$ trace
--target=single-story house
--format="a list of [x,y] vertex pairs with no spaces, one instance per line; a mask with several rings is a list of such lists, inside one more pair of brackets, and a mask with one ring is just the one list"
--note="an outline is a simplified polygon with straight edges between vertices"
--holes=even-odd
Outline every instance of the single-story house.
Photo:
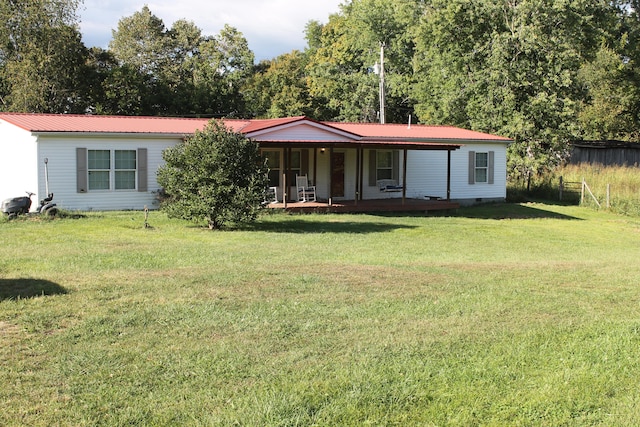
[[[305,176],[316,191],[316,203],[332,204],[394,199],[400,207],[405,201],[433,199],[462,204],[504,200],[506,196],[506,147],[512,140],[503,137],[447,126],[321,122],[305,117],[292,117],[279,119],[223,120],[226,126],[258,142],[270,168],[269,179],[273,205],[284,207],[299,200],[295,176]],[[0,200],[23,195],[27,191],[36,192],[33,205],[49,191],[55,194],[54,200],[63,209],[85,211],[157,208],[158,185],[155,172],[162,163],[162,152],[205,126],[209,119],[147,117],[0,113]]]

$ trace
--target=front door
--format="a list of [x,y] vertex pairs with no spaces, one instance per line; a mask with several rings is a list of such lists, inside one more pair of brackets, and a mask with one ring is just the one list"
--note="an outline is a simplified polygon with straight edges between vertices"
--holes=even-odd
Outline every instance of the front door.
[[332,157],[331,166],[331,197],[344,197],[344,190],[345,168],[345,153],[339,152],[334,152]]

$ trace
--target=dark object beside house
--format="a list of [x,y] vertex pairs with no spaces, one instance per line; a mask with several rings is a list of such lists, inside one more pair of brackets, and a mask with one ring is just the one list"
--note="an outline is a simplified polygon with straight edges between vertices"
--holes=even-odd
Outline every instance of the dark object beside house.
[[570,164],[579,164],[583,163],[594,164],[600,164],[606,166],[621,166],[638,167],[640,164],[640,143],[614,140],[607,140],[603,141],[577,141],[572,144],[572,150],[570,160]]

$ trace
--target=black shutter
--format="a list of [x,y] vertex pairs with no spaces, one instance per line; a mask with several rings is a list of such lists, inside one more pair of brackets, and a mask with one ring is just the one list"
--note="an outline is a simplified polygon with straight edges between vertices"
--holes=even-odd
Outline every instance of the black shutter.
[[399,179],[399,151],[395,150],[393,152],[392,174],[392,178],[395,182],[398,186],[400,182]]
[[488,156],[488,184],[494,184],[494,162],[495,152],[493,151],[489,151]]
[[148,178],[147,153],[147,148],[139,148],[137,151],[137,164],[138,192],[146,192],[148,184],[147,182]]
[[369,150],[369,186],[373,187],[377,186],[377,172],[376,151],[374,150]]
[[468,180],[469,184],[475,184],[475,151],[469,151]]
[[76,148],[76,170],[77,192],[80,193],[86,193],[88,189],[88,181],[87,158],[87,148]]

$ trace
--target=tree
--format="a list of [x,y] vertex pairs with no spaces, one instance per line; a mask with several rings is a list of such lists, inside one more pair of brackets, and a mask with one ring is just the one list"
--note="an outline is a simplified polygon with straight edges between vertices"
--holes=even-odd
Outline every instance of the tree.
[[242,117],[248,114],[242,90],[252,73],[254,65],[254,55],[242,33],[233,27],[226,24],[217,36],[204,38],[200,43],[198,55],[194,59],[193,79],[197,96],[196,102],[202,112],[215,117]]
[[412,67],[414,44],[414,31],[424,1],[414,0],[356,0],[342,5],[341,13],[330,16],[329,22],[321,27],[313,21],[306,28],[309,47],[309,63],[308,68],[310,93],[312,97],[326,99],[331,116],[324,119],[373,122],[377,121],[380,108],[378,77],[374,72],[374,63],[379,62],[381,44],[385,45],[386,96],[386,114],[388,122],[405,122],[413,110],[410,92],[413,81]]
[[579,117],[584,137],[588,139],[606,140],[607,139],[636,140],[640,134],[640,118],[637,110],[640,93],[639,82],[639,77],[631,61],[623,61],[621,55],[603,45],[593,61],[583,65],[579,74],[588,91],[588,98],[584,101]]
[[[124,88],[126,93],[138,94],[142,96],[137,103],[134,97],[133,102],[138,108],[130,114],[231,117],[245,116],[246,108],[241,90],[253,69],[254,56],[242,34],[236,29],[226,24],[217,36],[203,36],[200,29],[191,22],[178,20],[167,30],[161,18],[155,17],[146,5],[142,10],[120,21],[109,48],[123,71],[112,70],[112,79],[107,79],[106,84]],[[108,100],[105,105],[120,104],[119,100]],[[107,96],[114,91],[106,91]],[[126,86],[128,80],[131,84]]]
[[309,94],[306,71],[307,57],[304,53],[295,50],[290,53],[281,55],[271,61],[263,61],[255,67],[255,72],[244,88],[243,92],[253,116],[264,118],[270,118],[306,115],[315,118],[322,118],[321,108]]
[[598,40],[608,37],[617,12],[608,0],[508,0],[497,2],[493,0],[434,0],[422,20],[415,64],[420,79],[416,87],[417,111],[422,121],[452,124],[511,137],[516,141],[510,147],[510,171],[513,176],[527,176],[555,166],[567,157],[569,142],[579,133],[577,122],[580,100],[585,96],[583,84],[577,75],[581,65],[593,58],[598,48]]
[[264,197],[264,191],[267,185],[267,172],[264,162],[261,158],[257,143],[227,128],[218,121],[211,121],[202,131],[198,131],[184,142],[168,149],[163,152],[164,165],[158,169],[158,181],[168,195],[162,206],[169,216],[198,222],[206,221],[210,229],[219,229],[229,222],[246,222],[255,220]]
[[0,100],[3,110],[27,112],[70,113],[80,113],[86,110],[85,83],[87,50],[82,43],[80,34],[77,29],[77,18],[75,13],[80,0],[44,0],[20,1],[0,0],[0,21],[4,22],[0,27]]

